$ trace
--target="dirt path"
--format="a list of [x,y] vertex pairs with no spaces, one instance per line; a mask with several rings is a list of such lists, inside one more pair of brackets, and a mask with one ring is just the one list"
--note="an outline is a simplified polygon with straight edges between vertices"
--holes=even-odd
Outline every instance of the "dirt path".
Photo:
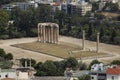
[[[100,46],[100,52],[109,53],[107,54],[113,55],[115,56],[107,57],[96,58],[98,57],[94,58],[96,57],[92,58],[92,57],[89,59],[83,60],[83,61],[88,63],[95,59],[99,59],[98,60],[106,62],[106,63],[112,61],[112,60],[120,58],[120,46],[113,45],[101,43],[100,44],[99,48]],[[78,45],[82,46],[82,40],[80,39],[78,39],[70,37],[65,37],[63,36],[59,39],[62,41],[73,43]],[[85,46],[86,48],[91,50],[94,51],[96,50],[96,42],[86,40],[85,42]]]
[[24,43],[33,42],[37,40],[36,38],[22,38],[20,39],[16,39],[4,40],[0,40],[0,42],[3,44],[0,44],[0,48],[3,48],[8,54],[8,52],[13,53],[14,57],[14,60],[20,58],[32,58],[36,60],[36,61],[40,61],[43,62],[47,60],[62,60],[59,58],[47,55],[40,53],[27,50],[25,50],[23,49],[10,46],[11,45],[15,44]]
[[[22,43],[33,42],[37,40],[37,38],[22,38],[18,39],[14,39],[4,40],[0,40],[0,48],[6,49],[5,50],[6,52],[10,52],[13,53],[14,57],[14,59],[21,58],[25,57],[32,58],[38,61],[43,61],[43,62],[47,60],[62,60],[62,59],[48,55],[43,54],[36,52],[31,51],[18,48],[10,46],[10,45]],[[105,61],[108,62],[114,59],[116,59],[120,58],[120,46],[111,45],[102,43],[100,45],[100,51],[103,52],[114,55],[115,56],[109,57],[104,57],[98,58],[96,57],[84,60],[83,61],[88,63],[92,60],[96,59],[96,58],[101,61]],[[81,46],[82,44],[82,40],[80,39],[68,37],[61,36],[60,39],[60,41],[68,42],[71,43],[76,44]],[[96,47],[96,42],[88,41],[86,39],[85,45],[86,45],[85,47],[91,50],[95,50],[94,51],[96,50],[95,45]]]

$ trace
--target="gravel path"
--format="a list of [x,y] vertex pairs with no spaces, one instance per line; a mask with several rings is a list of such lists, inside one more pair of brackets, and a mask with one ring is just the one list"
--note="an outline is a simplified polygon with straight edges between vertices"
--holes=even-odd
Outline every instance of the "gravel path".
[[[22,57],[27,58],[32,58],[38,61],[42,61],[43,62],[47,60],[61,60],[63,59],[59,58],[48,55],[43,54],[36,52],[31,51],[18,48],[10,46],[11,45],[22,43],[33,42],[37,40],[37,38],[21,38],[19,39],[12,39],[4,40],[0,40],[0,48],[6,49],[5,50],[6,52],[10,52],[13,53],[14,57],[14,60],[18,58],[24,58]],[[118,46],[107,44],[101,43],[100,46],[100,52],[104,52],[110,54],[111,56],[111,54],[115,56],[109,57],[102,57],[98,58],[96,57],[98,60],[103,61],[107,61],[105,62],[109,61],[108,62],[114,59],[120,58],[120,46]],[[60,41],[68,42],[71,43],[76,44],[81,46],[82,44],[82,40],[80,39],[69,37],[60,36]],[[96,49],[96,42],[94,42],[86,40],[85,45],[86,45],[85,47],[90,50],[93,51],[97,50]],[[95,59],[95,57],[92,58],[92,57],[88,59],[84,59],[83,61],[89,63],[90,61]]]
[[19,39],[14,39],[4,40],[0,40],[1,44],[0,43],[0,48],[2,48],[8,53],[9,52],[13,53],[14,57],[14,60],[20,58],[32,58],[36,60],[36,61],[40,61],[43,62],[47,60],[62,60],[59,58],[47,55],[40,53],[27,50],[25,50],[23,49],[10,46],[11,45],[23,43],[33,42],[37,40],[36,38],[21,38]]
[[[85,60],[86,59],[82,60],[87,63],[90,63],[92,60],[97,59],[100,61],[105,62],[107,63],[112,61],[113,60],[120,58],[120,46],[107,44],[101,43],[100,44],[99,48],[100,46],[100,52],[107,53],[111,56],[108,56],[104,57],[106,56],[102,57],[97,56],[96,58],[94,57],[89,58]],[[79,39],[70,37],[66,37],[62,36],[60,39],[61,41],[73,43],[78,45],[82,46],[82,39]],[[88,49],[92,51],[96,51],[96,42],[86,40],[85,42],[85,46],[87,50]],[[114,56],[112,56],[110,55],[112,55]]]

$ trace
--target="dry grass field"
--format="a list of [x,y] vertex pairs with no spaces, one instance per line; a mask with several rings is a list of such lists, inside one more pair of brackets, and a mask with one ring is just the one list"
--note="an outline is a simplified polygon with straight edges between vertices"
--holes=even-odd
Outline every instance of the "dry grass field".
[[115,13],[105,12],[100,13],[109,18],[112,17],[118,17],[120,15],[117,13]]
[[[81,47],[77,45],[65,42],[61,42],[58,44],[52,44],[44,43],[34,42],[30,42],[32,43],[28,43],[16,44],[12,46],[18,47],[23,49],[32,50],[30,51],[40,52],[41,53],[50,55],[62,58],[66,58],[71,57],[79,58],[95,56],[106,55],[105,53],[96,53],[92,51],[88,52],[89,51],[80,51],[81,49]],[[77,53],[75,52],[75,53],[71,51],[78,51]]]
[[100,56],[104,56],[108,54],[104,53],[100,53],[102,52],[98,53],[97,53],[93,51],[80,51],[76,53],[71,54],[74,55],[72,56],[78,58],[78,57],[82,58],[87,57],[94,57],[97,56],[95,57]]

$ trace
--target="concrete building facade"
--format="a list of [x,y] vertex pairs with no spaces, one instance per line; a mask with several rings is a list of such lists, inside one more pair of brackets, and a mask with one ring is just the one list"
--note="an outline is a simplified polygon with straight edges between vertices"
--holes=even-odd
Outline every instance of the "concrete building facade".
[[74,1],[76,2],[72,2],[68,4],[69,3],[63,3],[61,6],[61,10],[67,13],[68,14],[77,14],[83,16],[87,13],[87,12],[92,10],[92,4],[90,4],[87,2],[78,2]]
[[14,69],[0,69],[0,80],[6,78],[17,79],[16,70]]

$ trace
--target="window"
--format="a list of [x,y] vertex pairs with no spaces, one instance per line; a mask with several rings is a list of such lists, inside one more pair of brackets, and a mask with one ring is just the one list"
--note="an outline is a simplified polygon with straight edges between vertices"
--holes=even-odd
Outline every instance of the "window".
[[9,75],[5,75],[6,79],[8,76]]
[[94,79],[94,77],[91,77],[91,79]]
[[112,76],[112,80],[114,80],[114,76]]

